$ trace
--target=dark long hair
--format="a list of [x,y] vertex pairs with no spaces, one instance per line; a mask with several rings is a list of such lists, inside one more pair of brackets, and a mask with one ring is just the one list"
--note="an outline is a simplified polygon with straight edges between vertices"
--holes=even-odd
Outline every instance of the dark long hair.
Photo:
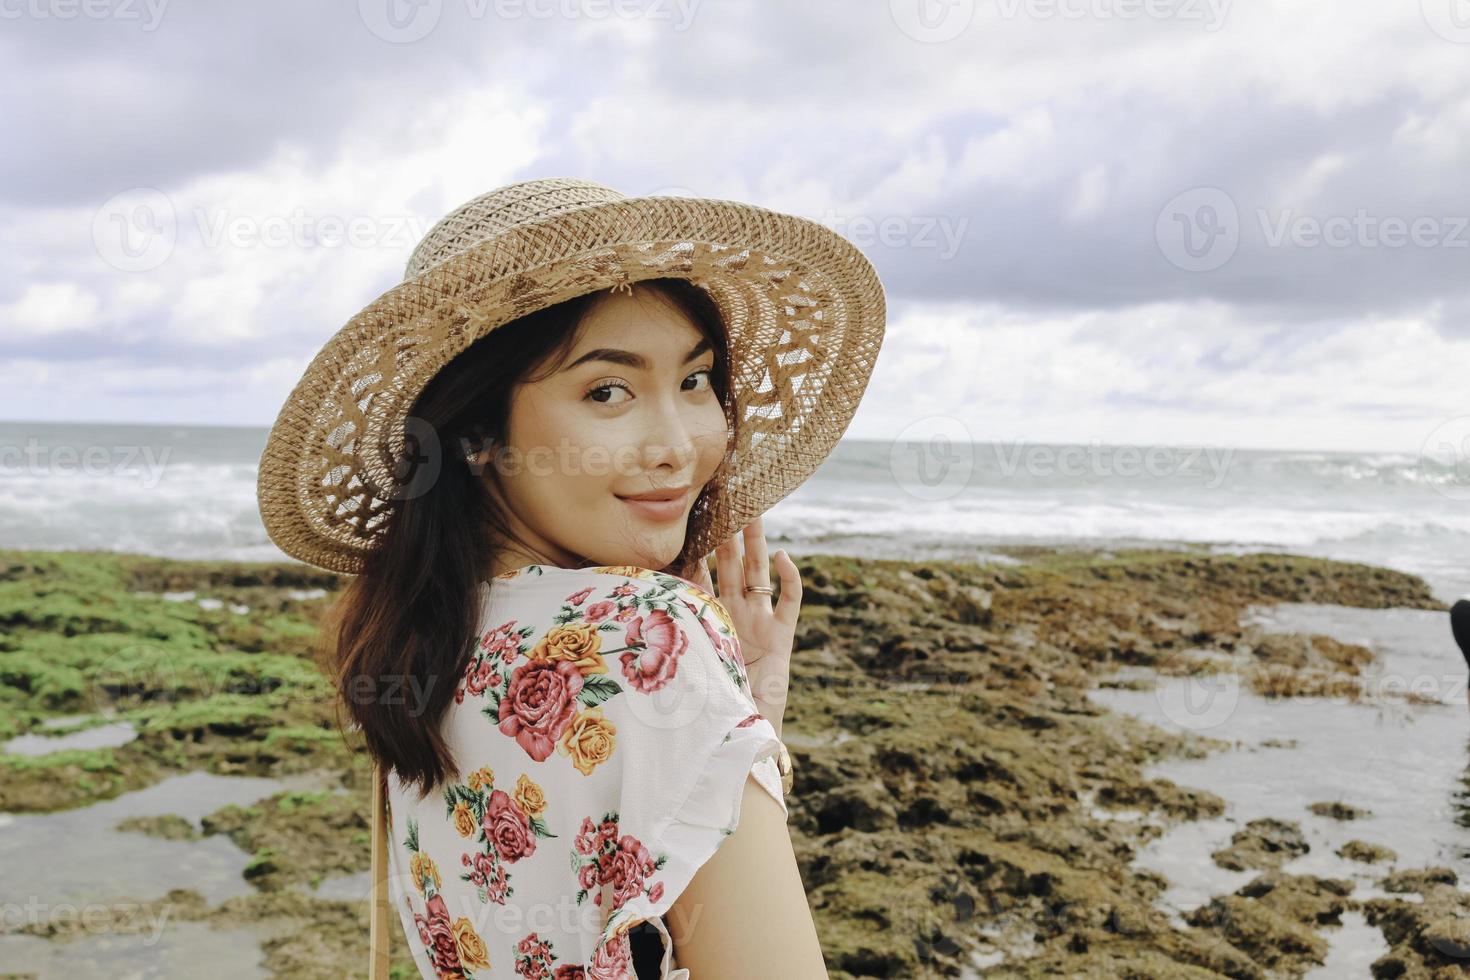
[[[459,769],[439,729],[478,640],[479,589],[489,578],[496,553],[510,538],[508,520],[480,474],[463,459],[488,436],[504,447],[513,387],[549,376],[573,349],[581,322],[599,293],[571,298],[500,326],[468,347],[431,379],[409,412],[409,458],[432,474],[421,489],[396,500],[382,540],[338,598],[323,625],[318,657],[338,688],[340,729],[348,719],[359,728],[369,754],[406,784],[418,784],[422,796]],[[712,344],[716,355],[711,384],[725,411],[728,435],[733,440],[738,419],[732,399],[726,331],[716,303],[704,289],[682,278],[660,278],[640,281],[677,306]],[[686,534],[686,546],[666,570],[688,577],[701,556],[688,554],[697,521],[709,520],[709,510],[696,503]],[[499,479],[496,466],[489,466],[490,480]]]

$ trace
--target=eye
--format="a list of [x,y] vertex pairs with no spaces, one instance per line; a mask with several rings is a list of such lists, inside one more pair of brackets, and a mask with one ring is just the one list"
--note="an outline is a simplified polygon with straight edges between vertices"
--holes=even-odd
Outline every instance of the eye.
[[[631,390],[625,383],[611,379],[603,379],[587,390],[584,399],[607,405],[623,404],[627,399],[613,400],[612,391],[619,388],[631,397]],[[685,384],[680,387],[683,391],[711,390],[712,378],[712,369],[705,369],[693,373],[685,378]],[[703,387],[696,381],[693,387],[688,386],[690,381],[702,377]]]
[[[618,404],[622,402],[608,401],[607,399],[613,389],[620,389],[631,394],[629,387],[622,383],[609,380],[604,380],[588,390],[584,398],[605,404]],[[610,392],[607,397],[599,397],[600,392]]]

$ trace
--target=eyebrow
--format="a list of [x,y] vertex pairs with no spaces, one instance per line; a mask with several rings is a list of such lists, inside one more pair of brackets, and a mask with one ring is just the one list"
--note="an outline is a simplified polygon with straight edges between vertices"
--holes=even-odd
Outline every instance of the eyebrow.
[[[634,352],[613,348],[598,348],[587,352],[566,366],[562,371],[568,371],[584,363],[592,361],[603,361],[623,365],[642,370],[649,370],[649,364],[646,358]],[[701,338],[683,359],[685,364],[713,348],[708,338]]]

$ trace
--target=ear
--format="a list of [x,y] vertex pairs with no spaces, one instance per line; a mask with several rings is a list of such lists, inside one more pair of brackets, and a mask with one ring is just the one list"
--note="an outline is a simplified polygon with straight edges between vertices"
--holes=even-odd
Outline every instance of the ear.
[[493,457],[495,450],[495,441],[493,437],[478,439],[462,436],[459,440],[461,446],[463,457],[468,465],[478,473]]

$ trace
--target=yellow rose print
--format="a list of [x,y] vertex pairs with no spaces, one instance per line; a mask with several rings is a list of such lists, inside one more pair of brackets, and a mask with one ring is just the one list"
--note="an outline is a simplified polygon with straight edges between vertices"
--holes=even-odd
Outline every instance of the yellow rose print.
[[568,623],[552,627],[529,653],[530,659],[540,661],[553,661],[564,660],[573,664],[581,674],[607,673],[608,669],[600,653],[601,639],[595,626],[584,623]]
[[522,810],[532,816],[539,815],[546,807],[546,801],[542,788],[523,773],[517,781],[513,797]]
[[453,813],[454,827],[461,837],[469,838],[475,834],[478,824],[472,811],[464,802],[456,803]]
[[422,893],[425,889],[425,880],[432,880],[437,891],[442,889],[442,883],[438,869],[434,861],[426,854],[420,851],[415,853],[410,862],[410,868],[416,884]]
[[484,766],[469,775],[467,782],[469,788],[473,791],[478,792],[484,787],[488,787],[493,786],[494,778],[492,769],[488,766]]
[[463,966],[473,969],[489,968],[488,950],[483,941],[474,930],[471,921],[465,917],[460,917],[452,924],[452,930],[458,949],[460,959]]
[[615,747],[616,729],[612,722],[604,717],[600,707],[592,707],[578,714],[566,728],[558,745],[558,752],[570,756],[575,767],[584,775],[590,775],[594,768],[610,758]]
[[649,579],[653,578],[651,570],[639,566],[624,565],[620,566],[601,566],[599,569],[613,575],[619,575],[631,578]]

